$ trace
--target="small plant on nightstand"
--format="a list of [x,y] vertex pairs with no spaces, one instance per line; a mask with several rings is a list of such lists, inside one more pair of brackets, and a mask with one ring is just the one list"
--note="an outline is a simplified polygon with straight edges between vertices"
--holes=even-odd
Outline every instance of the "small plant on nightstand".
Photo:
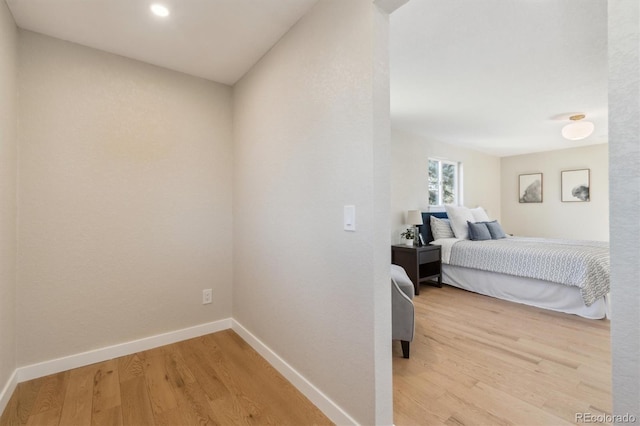
[[413,241],[415,236],[414,229],[415,228],[408,228],[403,232],[401,233],[401,237],[405,239],[405,244],[408,245],[413,245]]

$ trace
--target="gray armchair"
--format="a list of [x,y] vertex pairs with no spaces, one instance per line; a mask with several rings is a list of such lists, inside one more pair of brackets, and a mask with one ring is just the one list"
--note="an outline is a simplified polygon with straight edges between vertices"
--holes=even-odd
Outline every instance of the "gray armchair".
[[414,286],[404,269],[397,265],[391,264],[391,271],[392,310],[392,339],[401,341],[403,357],[409,359],[410,343],[413,339],[414,335],[415,320],[414,307],[412,300],[414,296]]

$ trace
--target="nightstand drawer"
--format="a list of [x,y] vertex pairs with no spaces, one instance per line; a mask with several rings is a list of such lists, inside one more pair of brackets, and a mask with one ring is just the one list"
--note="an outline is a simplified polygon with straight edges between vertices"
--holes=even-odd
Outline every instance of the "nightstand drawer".
[[427,251],[421,251],[419,254],[419,263],[421,264],[431,262],[436,262],[440,260],[440,250],[429,250]]

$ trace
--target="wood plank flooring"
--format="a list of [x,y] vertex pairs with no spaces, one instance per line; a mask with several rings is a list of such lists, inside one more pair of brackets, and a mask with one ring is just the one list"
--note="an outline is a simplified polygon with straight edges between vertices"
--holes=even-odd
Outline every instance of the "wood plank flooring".
[[448,286],[441,288],[422,286],[420,295],[414,298],[416,313],[416,334],[411,346],[411,359],[402,359],[400,342],[393,342],[394,425],[557,425],[578,424],[575,413],[610,414],[612,410],[611,391],[610,330],[608,320],[589,320],[572,315],[557,313],[483,296]]
[[0,425],[39,425],[111,425],[116,426],[167,425],[291,425],[332,424],[321,412],[233,331],[227,330],[201,337],[25,382],[18,385],[0,420]]
[[[576,424],[576,413],[611,413],[609,321],[585,319],[494,299],[446,286],[439,288],[423,286],[421,294],[414,299],[416,310],[416,336],[411,346],[411,359],[402,358],[399,341],[393,345],[394,421],[395,425],[557,425]],[[202,425],[331,424],[328,419],[235,333],[228,330],[221,332],[41,378],[19,384],[0,420],[0,425]]]

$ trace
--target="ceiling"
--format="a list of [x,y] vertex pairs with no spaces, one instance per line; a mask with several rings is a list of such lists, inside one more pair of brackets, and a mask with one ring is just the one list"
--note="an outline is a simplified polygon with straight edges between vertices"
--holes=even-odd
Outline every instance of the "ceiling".
[[[193,75],[230,85],[238,80],[315,4],[317,0],[97,0],[6,0],[18,26],[22,28]],[[150,12],[150,5],[155,2],[169,6],[171,14],[166,18],[157,17]]]
[[[391,110],[393,126],[431,140],[459,145],[498,156],[506,156],[607,142],[607,1],[598,0],[412,0],[391,15]],[[583,112],[595,125],[595,133],[585,140],[572,142],[561,137],[561,129],[571,112]]]
[[[494,155],[505,156],[607,142],[607,2],[602,0],[411,0],[391,15],[391,109],[393,126],[431,140],[464,146]],[[155,0],[169,6],[172,14],[166,18],[155,17],[149,10],[151,0],[6,0],[18,25],[22,28],[230,85],[239,80],[318,0]],[[582,141],[571,142],[562,138],[560,132],[571,112],[583,112],[595,125],[595,134]]]

